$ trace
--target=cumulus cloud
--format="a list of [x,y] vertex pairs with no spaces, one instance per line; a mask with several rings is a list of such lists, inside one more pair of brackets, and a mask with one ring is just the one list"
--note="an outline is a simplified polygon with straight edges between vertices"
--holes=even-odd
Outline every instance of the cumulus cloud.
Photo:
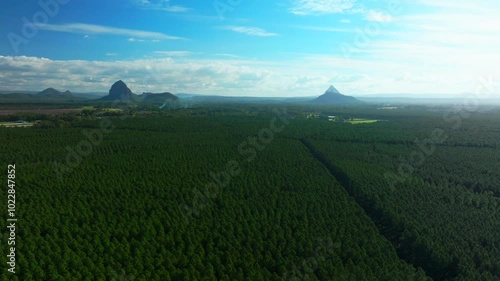
[[190,9],[184,6],[178,5],[172,5],[170,0],[133,0],[132,3],[143,9],[158,10],[175,13],[186,12],[190,10]]
[[32,57],[10,57],[0,56],[0,70],[3,74],[0,78],[2,90],[41,90],[48,87],[68,89],[75,92],[100,92],[105,93],[114,82],[121,79],[126,82],[134,92],[155,91],[188,92],[206,94],[233,94],[238,95],[242,89],[247,89],[246,94],[262,94],[266,92],[263,87],[267,84],[266,80],[272,76],[272,72],[264,68],[253,65],[247,65],[243,62],[229,61],[195,61],[177,60],[170,58],[137,60],[131,61],[104,61],[54,60]]
[[366,18],[368,21],[385,22],[389,22],[393,21],[393,17],[391,15],[383,13],[383,12],[375,10],[371,10],[366,13]]
[[[322,94],[327,87],[334,81],[347,84],[346,80],[340,79],[340,74],[320,65],[310,65],[302,61],[291,61],[292,65],[303,65],[299,68],[275,62],[248,60],[239,57],[229,56],[224,59],[193,59],[185,56],[125,61],[93,61],[71,60],[54,60],[32,57],[10,57],[0,56],[0,90],[28,90],[39,91],[45,88],[50,87],[78,92],[97,92],[106,93],[115,81],[124,80],[134,93],[151,92],[194,93],[198,94],[236,96],[273,96],[277,97],[298,96],[310,96]],[[303,80],[306,76],[308,81]]]
[[81,34],[86,34],[86,36],[89,34],[97,35],[101,34],[106,35],[112,35],[125,36],[133,38],[165,39],[168,40],[178,40],[185,39],[180,37],[168,35],[163,33],[140,30],[111,27],[106,26],[89,24],[81,23],[71,23],[67,24],[56,25],[52,24],[36,24],[39,29],[58,32],[63,32]]
[[[97,92],[106,93],[114,82],[123,79],[135,93],[150,92],[194,93],[198,94],[236,96],[313,96],[322,94],[329,85],[333,84],[343,93],[351,95],[386,93],[441,93],[448,94],[474,91],[483,74],[497,74],[493,80],[500,78],[499,73],[495,72],[500,61],[493,53],[469,54],[458,63],[461,67],[455,67],[457,63],[456,59],[463,52],[449,47],[433,47],[415,43],[398,43],[387,41],[376,42],[361,58],[347,60],[341,55],[289,54],[287,59],[280,61],[269,61],[246,59],[230,55],[217,59],[206,58],[202,59],[184,55],[184,51],[178,51],[177,56],[170,52],[168,57],[149,59],[105,61],[60,60],[32,57],[20,57],[0,56],[0,90],[16,91],[27,90],[39,91],[49,87],[76,92]],[[215,53],[212,57],[221,57]]]
[[222,29],[233,31],[233,32],[242,33],[247,35],[265,37],[276,36],[279,34],[268,32],[263,29],[255,27],[237,26],[223,26]]
[[[364,16],[366,20],[370,21],[385,22],[391,22],[393,19],[393,15],[378,10],[368,9],[362,4],[356,2],[356,0],[296,0],[293,4],[289,11],[294,14],[299,15],[318,15],[341,14],[359,14]],[[350,19],[343,19],[339,22],[346,23],[350,23]]]
[[290,10],[291,13],[299,15],[320,15],[341,13],[345,12],[353,8],[356,1],[354,0],[296,0]]
[[191,51],[156,51],[153,53],[160,55],[171,57],[183,57],[188,56],[194,53],[190,52]]

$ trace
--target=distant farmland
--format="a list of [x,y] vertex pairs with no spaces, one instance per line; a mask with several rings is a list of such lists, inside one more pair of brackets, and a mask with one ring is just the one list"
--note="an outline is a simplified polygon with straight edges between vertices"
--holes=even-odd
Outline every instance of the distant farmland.
[[23,123],[11,122],[0,122],[0,126],[7,127],[32,127],[33,125],[33,123],[27,122]]
[[82,111],[82,108],[75,108],[71,109],[26,109],[18,110],[14,109],[4,110],[0,110],[0,115],[12,115],[22,113],[26,113],[45,114],[56,115],[70,113],[76,113]]
[[381,121],[381,120],[362,119],[358,118],[353,118],[355,119],[344,121],[351,124],[366,124],[375,123]]

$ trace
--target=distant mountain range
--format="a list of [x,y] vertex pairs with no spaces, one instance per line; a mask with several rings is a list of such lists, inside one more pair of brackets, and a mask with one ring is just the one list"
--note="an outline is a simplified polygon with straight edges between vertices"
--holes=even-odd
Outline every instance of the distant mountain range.
[[86,100],[85,98],[76,96],[69,91],[61,92],[53,88],[48,88],[40,92],[34,94],[24,93],[16,93],[4,94],[0,95],[0,102],[3,103],[47,103],[70,102],[81,102]]
[[250,102],[282,103],[302,103],[325,104],[332,105],[358,104],[362,102],[351,96],[347,96],[340,93],[334,86],[330,86],[324,94],[320,96],[296,97],[249,97],[225,96],[203,95],[181,93],[176,95],[184,101],[188,101],[196,103],[206,102],[213,103],[231,102],[236,103]]
[[168,92],[160,93],[144,93],[141,95],[137,95],[132,92],[121,79],[113,84],[110,90],[108,95],[99,99],[99,101],[118,101],[140,103],[142,104],[163,106],[169,105],[173,105],[179,102],[179,98],[176,96]]
[[226,96],[208,95],[196,94],[180,93],[175,95],[180,98],[183,102],[195,104],[208,103],[248,103],[246,102],[254,103],[295,103],[308,102],[315,98],[314,96],[306,97],[262,97],[240,96]]
[[217,96],[201,95],[181,93],[176,95],[184,101],[190,101],[196,103],[219,103],[226,102],[241,103],[246,102],[269,103],[305,103],[314,104],[337,105],[345,105],[362,104],[364,103],[351,96],[342,95],[332,84],[324,94],[318,97],[317,96],[301,97],[246,97],[224,96]]
[[53,88],[48,88],[38,93],[38,95],[55,98],[69,98],[74,97],[72,93],[68,90],[64,92],[61,92]]
[[[235,103],[276,103],[305,104],[330,105],[344,105],[373,104],[389,106],[389,105],[432,104],[458,104],[463,103],[465,97],[443,98],[418,98],[406,97],[402,94],[367,96],[360,96],[354,97],[341,94],[333,85],[328,88],[323,95],[319,96],[299,97],[261,97],[239,96],[222,96],[182,93],[174,95],[169,92],[157,93],[144,93],[140,95],[134,94],[127,86],[121,79],[113,84],[107,95],[103,93],[73,93],[67,90],[62,92],[53,88],[48,88],[40,92],[28,91],[11,93],[0,90],[0,103],[85,103],[89,104],[96,103],[105,103],[117,101],[128,102],[132,102],[137,104],[152,105],[163,107],[168,106],[202,106],[206,104]],[[483,105],[496,105],[500,104],[500,97],[493,97],[488,99],[480,100],[478,102]]]
[[53,88],[48,88],[40,92],[10,93],[0,94],[0,103],[98,103],[120,101],[130,101],[136,103],[142,104],[162,106],[162,107],[175,105],[179,102],[179,98],[171,93],[167,92],[157,94],[153,93],[144,93],[141,95],[135,95],[127,86],[124,82],[120,80],[114,83],[109,91],[109,94],[103,97],[97,93],[79,94],[74,94],[68,90],[62,92]]
[[129,102],[148,105],[164,106],[177,104],[181,102],[185,105],[201,105],[207,103],[304,103],[327,104],[355,104],[360,102],[353,97],[342,95],[335,87],[331,86],[322,96],[315,98],[314,96],[306,97],[256,97],[226,96],[188,94],[182,93],[174,96],[171,92],[155,93],[144,93],[140,95],[135,95],[121,79],[112,85],[107,95],[103,96],[97,93],[79,94],[75,94],[69,91],[62,92],[53,88],[49,88],[37,93],[22,93],[0,94],[0,103],[71,103],[75,102],[96,103],[103,103],[119,101],[128,103]]

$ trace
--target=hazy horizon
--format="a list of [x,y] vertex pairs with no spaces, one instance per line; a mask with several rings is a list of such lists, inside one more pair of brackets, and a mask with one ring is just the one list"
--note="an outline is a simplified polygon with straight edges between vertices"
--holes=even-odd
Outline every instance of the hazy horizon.
[[[475,93],[461,93],[446,95],[438,95],[434,93],[369,93],[365,94],[347,93],[340,92],[341,94],[358,98],[379,98],[396,99],[400,98],[417,99],[421,98],[430,99],[461,99],[473,96]],[[170,92],[175,95],[213,96],[241,98],[314,98],[324,94],[325,91],[319,93],[299,95],[295,96],[253,96],[242,93],[239,95],[228,93],[229,94],[206,93],[205,94],[184,92],[174,93]],[[106,89],[94,91],[75,91],[71,89],[53,87],[49,86],[41,89],[29,89],[7,90],[0,90],[0,95],[3,94],[22,93],[35,94],[39,93],[48,88],[53,88],[61,92],[69,91],[74,94],[90,95],[94,95],[97,97],[109,95],[109,89]],[[483,99],[485,100],[496,100],[500,99],[500,95],[493,95]],[[139,95],[143,94],[144,92],[135,91],[131,88],[132,93]],[[150,92],[148,93],[161,93],[159,92]],[[161,91],[162,93],[169,91]]]
[[331,85],[335,85],[342,94],[360,97],[375,95],[398,95],[411,98],[450,98],[473,92],[488,80],[490,87],[497,88],[500,40],[497,35],[500,30],[500,21],[497,17],[500,4],[493,1],[474,2],[445,0],[441,1],[418,0],[408,3],[393,1],[384,2],[347,0],[289,0],[273,3],[262,1],[218,1],[203,3],[192,1],[146,0],[129,0],[118,3],[110,1],[76,1],[48,0],[45,7],[36,1],[20,4],[0,2],[0,8],[5,12],[0,30],[5,35],[0,46],[0,90],[40,91],[48,87],[80,93],[98,92],[106,93],[115,81],[124,80],[134,93],[153,92],[190,93],[207,95],[273,97],[305,97],[321,95]]

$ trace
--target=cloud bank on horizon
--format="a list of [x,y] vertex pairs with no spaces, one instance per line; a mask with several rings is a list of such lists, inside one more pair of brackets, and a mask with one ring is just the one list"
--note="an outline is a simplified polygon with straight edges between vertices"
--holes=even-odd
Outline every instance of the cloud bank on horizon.
[[0,90],[39,90],[50,87],[77,92],[106,92],[115,80],[124,80],[134,92],[161,92],[211,94],[241,96],[309,96],[321,94],[331,83],[345,94],[358,95],[385,93],[401,93],[410,96],[421,96],[432,93],[446,96],[475,91],[482,77],[500,79],[500,36],[500,2],[489,0],[479,2],[442,0],[382,1],[364,0],[288,0],[273,2],[259,0],[249,1],[137,0],[111,1],[32,0],[21,2],[0,2],[4,22],[0,27]]

